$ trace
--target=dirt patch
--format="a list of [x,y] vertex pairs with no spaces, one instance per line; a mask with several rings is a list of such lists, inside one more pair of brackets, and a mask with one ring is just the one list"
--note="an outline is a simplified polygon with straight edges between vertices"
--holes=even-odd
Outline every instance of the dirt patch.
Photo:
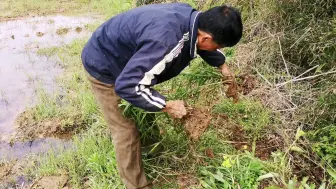
[[199,183],[198,179],[194,176],[190,174],[187,174],[183,175],[179,175],[177,178],[177,182],[179,189],[191,189],[196,187],[200,184]]
[[210,158],[214,158],[215,156],[213,150],[211,148],[207,148],[205,151],[205,155]]
[[[317,185],[319,185],[321,180],[324,180],[325,176],[325,172],[323,168],[322,169],[320,164],[316,164],[315,162],[319,162],[319,158],[315,156],[312,154],[308,157],[302,156],[302,155],[298,153],[292,152],[291,154],[292,158],[291,167],[293,167],[293,174],[298,175],[296,176],[300,179],[306,177],[308,177],[308,182],[313,183]],[[300,146],[304,149],[306,147],[302,146]],[[311,145],[307,144],[305,145],[309,146]]]
[[82,32],[82,27],[76,27],[75,31],[78,33]]
[[70,30],[70,28],[59,28],[58,30],[57,28],[56,34],[59,35],[63,35],[67,34]]
[[229,85],[229,86],[226,92],[226,96],[229,98],[233,98],[233,101],[234,103],[238,103],[239,99],[239,94],[238,94],[241,90],[237,83],[235,82],[231,82]]
[[14,141],[21,141],[32,140],[41,138],[54,137],[62,139],[69,139],[74,133],[77,128],[76,126],[69,127],[65,127],[61,125],[61,120],[57,119],[52,119],[41,121],[37,121],[34,117],[33,115],[26,111],[22,113],[16,121],[17,132],[15,134],[12,139]]
[[66,186],[69,179],[67,175],[61,175],[57,176],[45,176],[41,178],[34,182],[34,184],[29,188],[34,189],[57,189],[64,188],[68,188],[70,187]]
[[10,164],[3,164],[1,165],[0,163],[0,181],[1,181],[5,180],[7,176],[11,174],[11,170],[13,166],[13,163],[8,163]]
[[225,83],[229,85],[229,86],[226,92],[226,96],[229,98],[233,98],[233,102],[236,103],[239,101],[239,93],[243,93],[241,94],[246,95],[248,94],[256,87],[257,81],[255,77],[248,74],[245,74],[237,76],[237,80],[230,81],[229,83]]
[[[255,155],[262,160],[266,160],[271,156],[272,152],[274,152],[280,149],[283,149],[284,146],[282,138],[279,135],[275,134],[268,134],[268,135],[264,137],[257,140],[256,143],[255,151]],[[232,142],[232,145],[238,150],[245,150],[252,151],[252,141],[247,137],[245,132],[242,127],[238,126],[234,126],[231,131],[232,131],[229,137]]]
[[255,76],[253,76],[248,74],[244,74],[237,77],[243,81],[239,82],[238,80],[238,82],[241,88],[243,95],[247,95],[248,94],[255,88],[257,84],[257,80],[256,80]]
[[208,127],[210,123],[212,117],[208,110],[204,109],[203,109],[194,108],[189,111],[188,115],[184,118],[183,123],[184,121],[184,127],[186,131],[191,139],[196,140],[203,134]]
[[45,34],[42,32],[38,32],[37,31],[36,36],[41,37]]
[[283,149],[283,142],[282,138],[278,135],[274,134],[270,135],[258,140],[256,143],[256,156],[263,160],[267,160],[272,154],[272,152],[274,152],[280,149]]
[[26,160],[24,161],[11,161],[7,163],[0,163],[0,189],[1,187],[8,188],[24,188],[23,186],[30,182],[29,181],[25,176],[23,172],[24,167],[29,166],[33,163],[32,161],[28,162]]

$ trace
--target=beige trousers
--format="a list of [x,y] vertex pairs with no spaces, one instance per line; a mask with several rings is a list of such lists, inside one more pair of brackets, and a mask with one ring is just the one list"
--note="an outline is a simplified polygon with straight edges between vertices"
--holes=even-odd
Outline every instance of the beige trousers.
[[86,73],[89,80],[96,99],[101,109],[106,120],[112,136],[115,149],[116,153],[116,158],[118,170],[121,178],[127,189],[152,189],[151,183],[147,181],[142,164],[141,155],[141,148],[140,137],[139,132],[135,125],[135,123],[128,119],[123,116],[121,111],[118,106],[120,102],[121,98],[115,93],[114,86],[110,84],[106,84],[101,82],[94,78],[88,73]]

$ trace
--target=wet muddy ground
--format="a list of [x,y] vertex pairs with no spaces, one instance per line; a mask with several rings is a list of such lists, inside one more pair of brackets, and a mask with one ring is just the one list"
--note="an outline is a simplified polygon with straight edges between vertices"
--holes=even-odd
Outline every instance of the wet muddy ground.
[[36,100],[36,90],[43,90],[51,93],[55,88],[55,78],[63,71],[56,65],[56,61],[45,57],[38,56],[36,53],[37,49],[58,46],[70,43],[74,39],[83,37],[88,35],[88,31],[84,29],[86,24],[92,23],[97,19],[89,17],[68,17],[58,16],[36,17],[0,22],[0,113],[0,141],[8,140],[10,135],[14,132],[14,122],[17,116],[27,108],[33,105]]
[[[4,21],[0,22],[0,127],[0,188],[57,188],[65,186],[68,179],[66,175],[42,178],[33,182],[25,178],[23,170],[27,163],[33,163],[29,159],[30,155],[45,153],[51,149],[58,150],[71,147],[71,142],[66,140],[51,138],[35,137],[40,139],[24,141],[25,142],[9,142],[16,131],[14,123],[18,116],[26,109],[33,106],[36,102],[37,98],[37,91],[42,90],[47,93],[51,93],[57,90],[56,77],[62,73],[62,69],[56,64],[58,59],[38,56],[37,51],[42,48],[61,46],[71,43],[75,39],[87,36],[91,33],[85,29],[85,25],[93,23],[99,18],[87,17],[68,17],[59,15],[54,16],[22,18],[15,20]],[[48,186],[44,185],[48,182]]]

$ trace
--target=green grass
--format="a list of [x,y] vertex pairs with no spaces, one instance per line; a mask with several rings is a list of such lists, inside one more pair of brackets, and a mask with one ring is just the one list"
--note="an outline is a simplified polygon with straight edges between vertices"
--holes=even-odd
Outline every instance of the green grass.
[[42,90],[38,90],[39,101],[38,105],[33,108],[31,112],[37,121],[54,118],[61,118],[63,125],[69,127],[77,127],[83,125],[88,125],[96,121],[97,117],[101,116],[85,75],[83,69],[80,69],[81,63],[80,56],[81,50],[85,43],[85,39],[77,40],[66,46],[58,48],[54,47],[44,49],[40,49],[37,53],[42,56],[57,56],[60,60],[59,65],[66,70],[62,77],[58,78],[58,82],[62,88],[59,92],[57,92],[52,95],[48,95]]
[[260,102],[252,99],[242,98],[239,102],[235,104],[231,101],[227,99],[223,99],[221,102],[216,105],[214,109],[214,113],[219,113],[227,115],[233,122],[239,125],[249,134],[253,137],[259,137],[263,135],[263,130],[268,129],[268,127],[271,123],[271,117],[272,115],[269,109]]
[[221,189],[238,188],[248,188],[252,189],[257,188],[259,183],[258,179],[261,175],[266,173],[264,170],[264,166],[262,162],[247,152],[242,154],[236,155],[224,155],[222,161],[222,165],[214,167],[210,166],[205,167],[201,168],[200,172],[201,176],[201,184],[203,188]]
[[30,174],[36,174],[32,176],[55,175],[66,172],[70,178],[71,186],[75,188],[81,188],[85,182],[92,188],[124,188],[119,177],[116,166],[115,153],[111,138],[106,131],[106,130],[101,127],[103,123],[98,123],[91,126],[89,130],[83,134],[74,137],[72,146],[68,149],[58,152],[51,151],[39,160],[39,164],[36,169],[32,168],[29,170]]
[[21,16],[31,16],[53,14],[83,14],[87,14],[88,12],[91,14],[101,14],[105,17],[108,18],[120,12],[125,11],[129,9],[133,6],[131,0],[70,0],[66,1],[52,0],[17,0],[4,0],[0,2],[0,19],[20,17]]

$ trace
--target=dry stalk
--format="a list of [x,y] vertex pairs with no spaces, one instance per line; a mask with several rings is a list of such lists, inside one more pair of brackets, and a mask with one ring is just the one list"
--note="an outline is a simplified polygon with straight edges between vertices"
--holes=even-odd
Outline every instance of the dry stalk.
[[298,81],[300,81],[304,80],[311,79],[321,76],[325,75],[332,74],[336,73],[336,70],[332,70],[334,71],[331,71],[315,75],[302,78],[294,78],[288,81],[281,83],[277,84],[276,87],[280,87],[286,85],[286,84]]

